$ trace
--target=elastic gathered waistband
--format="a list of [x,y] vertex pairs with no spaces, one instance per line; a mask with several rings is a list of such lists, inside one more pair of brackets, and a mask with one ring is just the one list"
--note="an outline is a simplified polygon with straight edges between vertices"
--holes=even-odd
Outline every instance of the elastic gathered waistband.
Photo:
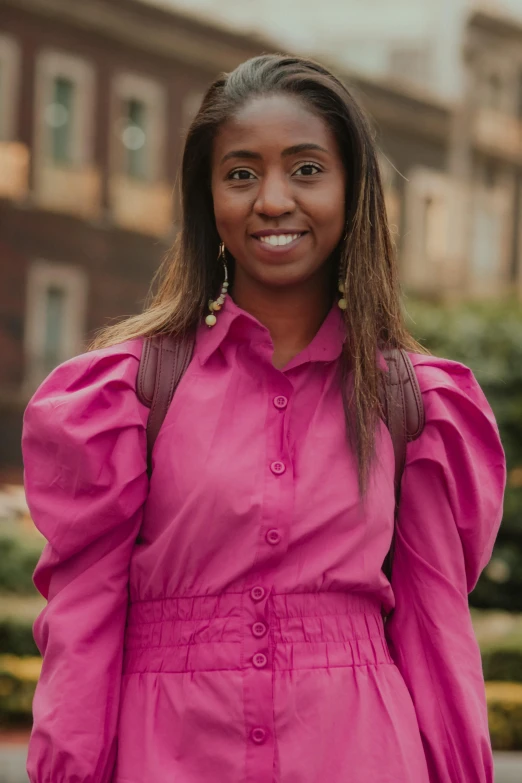
[[266,624],[267,633],[259,642],[259,648],[269,651],[271,665],[274,669],[327,668],[342,666],[374,665],[392,662],[385,639],[380,604],[374,599],[360,594],[342,593],[303,593],[269,594],[263,609],[253,604],[248,593],[227,592],[217,596],[175,597],[157,600],[131,602],[129,610],[126,637],[124,672],[174,672],[240,669],[251,666],[250,658],[245,656],[245,637],[251,641],[253,622]]

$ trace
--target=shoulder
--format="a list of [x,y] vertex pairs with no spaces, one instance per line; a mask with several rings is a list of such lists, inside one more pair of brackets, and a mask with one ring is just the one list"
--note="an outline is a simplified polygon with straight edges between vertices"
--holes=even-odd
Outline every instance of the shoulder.
[[409,357],[414,367],[422,391],[426,392],[439,388],[453,388],[465,391],[475,390],[479,385],[472,370],[464,364],[437,356],[414,353],[408,353]]
[[74,394],[90,388],[94,391],[101,391],[107,387],[115,389],[117,384],[134,388],[140,360],[142,345],[142,338],[137,338],[133,340],[80,354],[64,362],[55,368],[39,386],[29,403],[29,408],[42,398],[51,398],[69,393]]
[[495,416],[490,404],[471,369],[462,363],[429,355],[409,354],[416,373],[424,402],[426,426],[426,434],[420,438],[412,452],[418,456],[424,454],[427,448],[444,453],[448,460],[450,454],[461,461],[472,456],[475,461],[485,460],[490,466],[494,464],[504,471],[505,462],[504,453]]
[[136,395],[136,381],[143,339],[138,339],[81,354],[66,361],[53,370],[36,391],[29,402],[24,415],[24,444],[32,436],[54,438],[58,432],[81,433],[86,437],[98,430],[108,430],[112,427],[120,428],[132,424],[145,427],[147,415]]
[[[69,553],[92,541],[103,531],[129,517],[144,499],[147,487],[146,466],[146,430],[148,411],[138,400],[135,387],[141,349],[141,339],[128,342],[79,355],[62,364],[52,372],[35,393],[25,411],[22,440],[26,495],[35,523],[54,547]],[[74,513],[68,513],[68,502],[74,502]]]
[[72,384],[75,389],[78,383],[94,383],[98,379],[110,380],[111,378],[126,377],[130,380],[134,380],[138,369],[142,346],[142,338],[137,338],[126,342],[79,354],[56,367],[42,383],[36,393],[36,397],[43,391],[62,387],[66,384]]
[[447,359],[430,355],[410,353],[409,356],[413,364],[422,394],[428,420],[431,414],[445,410],[448,417],[458,413],[459,417],[466,416],[477,419],[487,419],[496,431],[496,421],[490,405],[483,391],[472,370],[462,363]]

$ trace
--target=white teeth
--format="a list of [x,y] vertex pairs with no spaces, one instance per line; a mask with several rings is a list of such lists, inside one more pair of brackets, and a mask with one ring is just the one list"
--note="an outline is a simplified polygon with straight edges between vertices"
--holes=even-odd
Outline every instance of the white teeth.
[[298,238],[302,234],[294,234],[292,235],[286,234],[282,235],[272,235],[260,237],[261,242],[263,242],[272,246],[279,246],[286,245]]

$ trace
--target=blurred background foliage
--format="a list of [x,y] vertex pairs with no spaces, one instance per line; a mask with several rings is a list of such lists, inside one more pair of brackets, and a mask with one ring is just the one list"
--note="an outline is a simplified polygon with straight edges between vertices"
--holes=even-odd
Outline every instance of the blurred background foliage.
[[447,306],[406,299],[407,324],[418,340],[434,354],[464,363],[472,369],[495,413],[506,453],[508,476],[503,519],[492,558],[470,597],[471,605],[477,607],[503,609],[522,612],[522,311],[518,302],[460,304]]

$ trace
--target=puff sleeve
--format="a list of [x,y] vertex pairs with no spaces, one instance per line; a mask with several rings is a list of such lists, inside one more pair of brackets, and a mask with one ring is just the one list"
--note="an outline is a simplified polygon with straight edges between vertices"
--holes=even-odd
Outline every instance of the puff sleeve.
[[146,470],[146,433],[147,409],[139,403],[134,390],[142,342],[138,340],[78,356],[57,368],[40,387],[26,408],[22,442],[27,500],[34,522],[48,542],[33,576],[37,588],[49,602],[34,625],[34,637],[43,657],[43,666],[33,705],[34,724],[30,742],[27,768],[31,783],[107,783],[113,778],[130,560],[148,489]]
[[490,556],[501,519],[505,477],[505,459],[493,413],[471,371],[461,364],[431,357],[411,355],[423,395],[427,423],[420,438],[409,445],[402,487],[397,540],[392,580],[395,609],[385,626],[392,657],[402,674],[414,702],[426,755],[431,783],[493,783],[493,768],[480,654],[473,630],[468,605],[468,596]]

